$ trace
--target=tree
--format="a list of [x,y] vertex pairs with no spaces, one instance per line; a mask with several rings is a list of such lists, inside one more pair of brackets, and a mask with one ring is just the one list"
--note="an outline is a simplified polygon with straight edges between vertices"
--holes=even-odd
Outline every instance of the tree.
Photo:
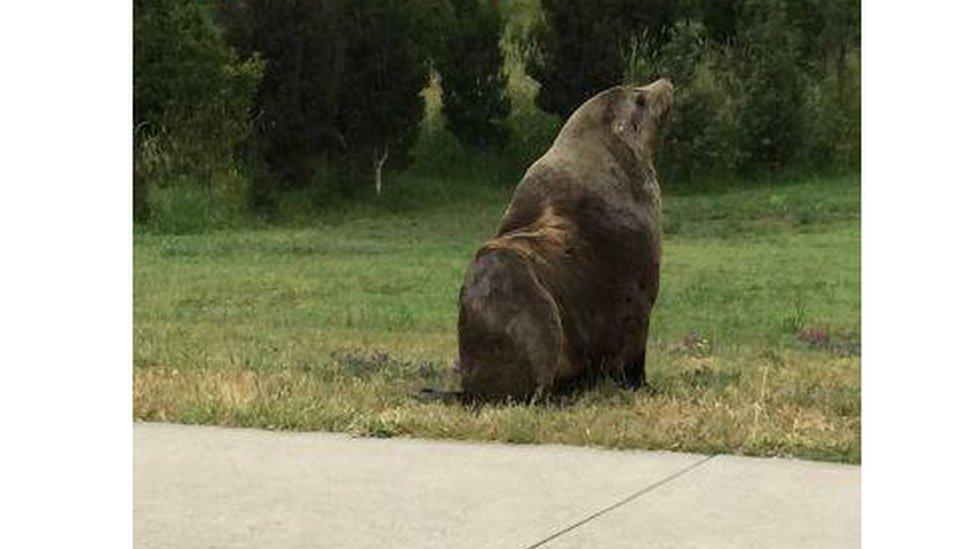
[[355,185],[370,172],[376,195],[381,194],[383,169],[388,165],[403,166],[409,159],[408,154],[424,112],[424,103],[420,93],[430,79],[424,44],[424,24],[417,17],[412,2],[399,0],[355,0],[348,3],[348,24],[342,33],[347,41],[345,65],[340,84],[339,97],[340,110],[337,116],[339,143],[331,158],[341,169],[341,179],[347,187]]
[[860,0],[795,0],[786,4],[789,23],[800,32],[800,54],[807,64],[808,70],[818,76],[833,72],[843,93],[845,87],[847,53],[860,45]]
[[258,94],[255,149],[270,172],[273,184],[284,188],[308,185],[314,160],[326,158],[345,190],[350,191],[371,172],[378,193],[382,187],[382,172],[386,164],[403,165],[423,111],[423,101],[419,94],[428,81],[425,46],[431,40],[422,21],[430,15],[430,0],[239,0],[222,4],[220,12],[234,44],[245,51],[259,51],[268,61],[268,69]]
[[676,15],[678,2],[674,0],[609,0],[598,2],[591,0],[542,0],[543,22],[533,30],[533,52],[527,63],[527,73],[541,84],[536,104],[543,110],[567,118],[584,100],[606,88],[621,83],[625,70],[625,53],[635,35],[640,34],[655,48],[664,38]]
[[800,32],[800,54],[808,81],[806,85],[807,104],[805,108],[806,122],[805,134],[807,159],[819,165],[855,165],[859,161],[860,139],[860,99],[857,55],[860,38],[860,2],[856,0],[796,0],[786,5],[789,22]]
[[483,0],[451,0],[453,15],[452,25],[444,32],[435,56],[435,67],[441,79],[443,111],[447,120],[447,128],[464,144],[481,152],[501,149],[507,138],[506,119],[512,108],[507,93],[507,77],[503,65],[504,61],[499,43],[504,23],[496,5]]
[[348,42],[342,2],[317,0],[239,0],[221,3],[218,16],[227,29],[230,40],[242,52],[259,52],[267,62],[267,67],[259,88],[255,109],[256,129],[251,148],[271,177],[263,179],[262,195],[276,188],[292,188],[306,185],[310,179],[313,160],[342,141],[338,126],[341,84],[346,67]]
[[134,194],[136,216],[144,216],[148,211],[148,186],[153,180],[183,175],[207,182],[216,171],[225,169],[233,163],[237,145],[247,136],[251,128],[250,111],[256,86],[261,77],[262,63],[256,56],[242,61],[220,34],[219,30],[193,0],[136,0],[134,4],[133,99],[135,133]]
[[741,129],[741,147],[748,170],[783,168],[794,160],[801,144],[801,108],[803,97],[803,74],[799,62],[799,35],[789,24],[785,6],[781,0],[747,0],[737,36],[734,57],[736,75],[741,87],[739,94],[742,101],[739,112],[739,125]]

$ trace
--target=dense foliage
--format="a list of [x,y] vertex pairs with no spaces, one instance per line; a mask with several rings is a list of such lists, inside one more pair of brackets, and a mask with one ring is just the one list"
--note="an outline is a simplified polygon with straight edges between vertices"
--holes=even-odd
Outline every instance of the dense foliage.
[[382,168],[388,157],[396,164],[404,164],[423,113],[423,101],[419,94],[428,81],[425,47],[428,37],[422,20],[416,16],[420,3],[394,0],[298,0],[286,2],[271,0],[241,0],[221,3],[220,15],[235,46],[242,51],[256,51],[269,60],[269,67],[262,83],[255,111],[257,126],[253,146],[266,171],[262,180],[266,191],[308,186],[317,165],[323,160],[332,165],[340,185],[348,190]]
[[425,21],[415,18],[411,2],[400,0],[357,0],[348,11],[346,66],[339,91],[341,108],[338,116],[339,146],[332,151],[332,160],[343,169],[341,180],[348,184],[359,180],[364,173],[372,174],[377,194],[381,192],[382,170],[388,159],[394,166],[405,166],[424,111],[424,103],[420,93],[430,80],[423,37]]
[[587,98],[606,88],[620,83],[625,73],[625,53],[633,37],[640,35],[654,47],[661,42],[674,19],[678,2],[670,0],[607,0],[598,2],[590,0],[542,0],[542,21],[535,27],[532,37],[532,53],[526,70],[541,86],[537,100],[539,108],[565,119]]
[[447,121],[447,128],[466,145],[479,151],[498,150],[507,140],[506,119],[512,109],[507,90],[508,79],[503,64],[504,60],[499,45],[503,28],[503,22],[498,8],[485,0],[451,0],[452,8],[451,31],[442,34],[436,51],[435,66],[440,78],[442,93],[443,111]]
[[329,3],[313,0],[299,0],[284,2],[272,0],[248,0],[220,3],[220,17],[230,40],[239,51],[259,53],[268,63],[260,85],[254,109],[255,131],[249,147],[263,171],[259,179],[261,195],[271,190],[268,186],[292,187],[299,186],[309,178],[311,171],[310,159],[338,140],[336,120],[339,103],[339,84],[343,73],[346,43],[341,39],[343,24],[337,12]]
[[149,212],[149,186],[154,181],[171,181],[181,178],[190,178],[208,188],[217,175],[233,169],[235,148],[249,133],[251,126],[250,111],[255,87],[261,76],[262,62],[255,56],[242,61],[224,40],[212,20],[205,16],[193,0],[137,0],[134,4],[134,180],[134,208],[137,218],[145,219]]
[[670,180],[723,177],[733,174],[750,176],[780,173],[785,170],[855,170],[859,163],[859,6],[856,0],[735,0],[727,2],[704,2],[688,4],[660,47],[636,37],[628,59],[627,81],[646,81],[646,74],[669,76],[678,89],[673,117],[664,134],[660,166]]
[[788,24],[783,3],[776,0],[747,2],[736,39],[736,47],[733,55],[734,71],[741,96],[741,110],[737,119],[739,130],[739,145],[745,164],[754,169],[761,170],[781,168],[788,165],[795,159],[800,147],[800,110],[796,107],[802,104],[802,73],[798,68],[798,35]]
[[[800,171],[847,172],[858,169],[860,150],[860,21],[858,0],[253,0],[135,0],[134,194],[137,217],[164,231],[176,225],[195,231],[220,224],[230,216],[256,210],[291,217],[296,203],[308,203],[310,211],[364,200],[374,190],[390,202],[418,192],[412,203],[423,202],[423,189],[446,188],[461,179],[514,183],[527,166],[545,150],[563,120],[587,98],[605,88],[624,82],[642,83],[666,75],[677,85],[676,105],[655,160],[664,180],[733,181]],[[436,177],[439,185],[398,188],[398,183]]]

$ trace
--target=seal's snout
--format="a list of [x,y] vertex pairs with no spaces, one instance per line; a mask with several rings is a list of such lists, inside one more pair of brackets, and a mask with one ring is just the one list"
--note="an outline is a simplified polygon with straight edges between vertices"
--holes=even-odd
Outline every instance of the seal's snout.
[[660,120],[666,118],[674,102],[674,97],[675,91],[674,86],[668,78],[660,78],[652,83],[637,89],[647,94],[653,107],[653,111],[656,117]]
[[655,83],[659,88],[659,92],[662,102],[666,103],[669,107],[673,104],[675,91],[674,85],[667,78],[662,78]]

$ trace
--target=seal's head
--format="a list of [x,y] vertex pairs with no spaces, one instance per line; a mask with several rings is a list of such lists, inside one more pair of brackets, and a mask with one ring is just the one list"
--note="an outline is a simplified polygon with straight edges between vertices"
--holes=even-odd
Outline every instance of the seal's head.
[[[645,158],[650,158],[653,144],[669,114],[674,101],[674,87],[670,81],[663,78],[645,86],[626,89],[624,102],[627,106],[628,116],[626,110],[623,123],[618,121],[614,131],[618,134],[626,134],[632,132],[638,144],[643,148],[642,152]],[[633,137],[624,137],[628,140]]]
[[582,140],[592,142],[622,141],[643,159],[651,162],[653,145],[663,124],[666,120],[674,101],[674,87],[669,80],[662,78],[644,86],[618,86],[605,90],[587,101],[572,114],[557,137],[557,141]]

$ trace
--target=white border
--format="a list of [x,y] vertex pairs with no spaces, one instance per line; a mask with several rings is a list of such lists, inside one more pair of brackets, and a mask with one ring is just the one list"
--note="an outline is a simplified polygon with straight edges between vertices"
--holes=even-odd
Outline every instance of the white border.
[[973,55],[976,50],[973,8],[967,3],[865,2],[862,19],[863,235],[862,245],[863,359],[863,538],[865,547],[960,547],[972,542],[973,486],[972,439],[976,417],[972,342],[974,338],[973,301],[976,200],[974,196],[974,114]]
[[2,409],[4,459],[1,484],[5,506],[0,547],[126,547],[132,544],[131,286],[131,79],[131,2],[6,2],[0,8],[0,55],[4,81],[0,87],[0,139],[3,153],[0,165],[0,226],[3,246],[2,311]]

